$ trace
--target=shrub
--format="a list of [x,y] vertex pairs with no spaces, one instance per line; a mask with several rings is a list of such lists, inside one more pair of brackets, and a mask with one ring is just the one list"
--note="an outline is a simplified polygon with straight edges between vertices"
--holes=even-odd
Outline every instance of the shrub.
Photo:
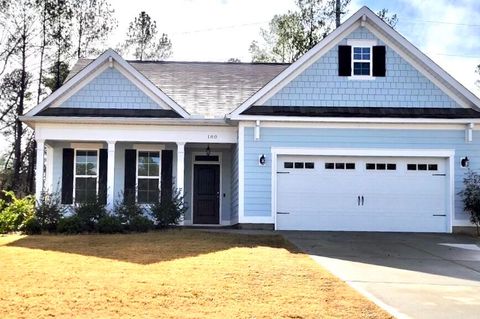
[[20,227],[20,230],[26,234],[29,235],[41,234],[42,230],[42,226],[38,219],[35,216],[31,216],[25,220]]
[[103,233],[119,233],[123,232],[124,228],[119,217],[110,215],[106,215],[99,218],[97,225],[97,228],[98,232]]
[[464,186],[464,190],[459,193],[463,200],[464,206],[464,210],[469,213],[471,223],[475,225],[477,231],[477,235],[480,235],[480,175],[472,170],[469,170],[464,178],[463,182]]
[[129,196],[124,195],[122,200],[117,201],[114,206],[113,213],[119,217],[123,224],[129,224],[132,220],[139,216],[143,216],[144,210],[139,204],[135,202],[135,197]]
[[85,226],[82,220],[76,215],[71,215],[73,216],[67,216],[60,219],[57,226],[57,230],[59,233],[76,234],[83,232],[85,228]]
[[96,230],[96,226],[99,220],[103,217],[107,215],[107,213],[104,204],[100,201],[98,197],[94,199],[83,203],[79,203],[75,208],[74,215],[76,215],[80,221],[80,225],[83,227],[82,231],[87,232],[93,232]]
[[183,217],[184,214],[187,209],[186,205],[184,203],[184,199],[178,190],[174,188],[172,192],[172,198],[167,200],[163,200],[150,205],[150,210],[154,219],[155,217],[156,226],[161,229],[166,228],[172,225],[177,225]]
[[34,199],[31,195],[20,199],[16,197],[14,193],[10,191],[6,191],[5,194],[8,199],[6,205],[0,214],[0,233],[4,233],[14,231],[19,231],[22,224],[25,220],[33,216],[34,216]]
[[37,219],[41,226],[42,230],[50,232],[54,232],[57,230],[57,226],[60,219],[64,213],[64,209],[61,204],[60,195],[57,193],[42,193],[42,201],[37,201],[35,212]]
[[134,216],[129,222],[126,226],[126,230],[134,232],[147,232],[155,227],[153,221],[148,218],[144,216]]

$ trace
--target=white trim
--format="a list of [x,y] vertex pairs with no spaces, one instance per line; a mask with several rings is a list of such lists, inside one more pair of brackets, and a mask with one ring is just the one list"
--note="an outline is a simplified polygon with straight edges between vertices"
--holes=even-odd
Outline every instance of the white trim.
[[[162,182],[161,179],[162,154],[160,149],[152,150],[139,149],[135,149],[136,151],[136,172],[135,170],[136,176],[135,199],[136,203],[138,203],[142,205],[148,205],[153,203],[139,203],[138,198],[138,190],[139,192],[138,181],[140,179],[158,179],[158,199],[160,199],[161,187]],[[159,164],[158,176],[140,176],[138,172],[139,164],[139,152],[158,153],[159,157]]]
[[32,116],[38,113],[67,92],[91,73],[104,64],[108,65],[111,58],[135,78],[156,96],[163,101],[172,109],[184,118],[189,118],[190,114],[162,91],[143,75],[127,62],[117,53],[113,49],[108,49],[96,59],[78,73],[58,89],[27,113],[26,116]]
[[[77,204],[75,194],[76,196],[76,188],[75,186],[76,182],[76,178],[96,178],[96,194],[94,195],[98,196],[99,186],[99,176],[100,164],[99,160],[100,154],[100,148],[94,149],[96,148],[80,147],[74,149],[73,178],[72,192],[73,204]],[[89,152],[93,151],[96,152],[96,161],[97,159],[96,168],[96,175],[77,175],[76,171],[77,157],[77,151],[85,151]]]
[[44,180],[45,166],[45,140],[40,139],[36,139],[37,146],[36,147],[36,155],[35,190],[35,196],[37,204],[42,204],[43,200],[42,196],[45,188]]
[[223,175],[222,164],[222,152],[211,152],[210,155],[213,156],[218,156],[218,161],[196,161],[194,156],[202,155],[206,154],[203,152],[192,152],[191,176],[191,206],[190,204],[191,210],[191,225],[201,225],[193,223],[194,217],[194,195],[195,191],[194,186],[194,173],[195,165],[219,165],[219,193],[218,198],[219,212],[218,210],[219,215],[219,219],[218,224],[207,224],[210,225],[222,225],[221,215],[222,217],[222,208],[223,190],[222,179]]
[[452,233],[452,228],[454,216],[455,190],[454,181],[455,175],[454,166],[454,161],[455,151],[451,149],[433,149],[429,150],[421,149],[369,149],[337,148],[311,148],[277,147],[271,147],[272,166],[271,175],[271,213],[274,221],[275,229],[277,231],[277,177],[276,164],[278,156],[285,155],[292,155],[339,156],[397,157],[435,157],[448,159],[448,172],[449,176],[447,196],[448,203],[447,210],[448,218],[446,228],[446,232]]
[[[383,129],[381,130],[390,129],[417,130],[465,130],[465,125],[461,123],[459,124],[429,124],[415,123],[411,124],[391,123],[392,124],[384,123],[323,123],[301,122],[272,122],[263,122],[261,127],[268,128],[274,127],[275,128],[335,128],[358,129]],[[254,127],[253,122],[242,122],[245,123],[245,127]],[[478,125],[475,129],[480,130]]]
[[115,189],[115,152],[116,148],[115,147],[116,141],[108,141],[107,144],[107,199],[106,205],[107,204],[107,209],[112,210],[114,207]]
[[150,151],[155,152],[155,151],[159,152],[165,149],[165,146],[160,144],[133,144],[132,147],[134,149],[140,149],[143,151]]
[[[422,73],[431,73],[433,78],[440,78],[450,85],[452,89],[446,87],[442,85],[441,88],[446,88],[448,92],[454,90],[453,95],[459,95],[468,100],[469,107],[480,108],[480,99],[467,89],[424,54],[383,21],[373,12],[368,7],[364,6],[354,14],[313,48],[306,53],[238,107],[227,116],[229,118],[234,118],[254,104],[261,104],[276,93],[295,77],[321,57],[326,52],[343,39],[342,35],[349,33],[360,26],[360,22],[364,16],[368,18],[365,26],[370,29],[370,24],[375,26],[399,44],[403,49],[399,51],[406,51],[410,53],[414,59],[418,60],[417,66],[421,69],[426,69]],[[384,41],[386,44],[391,43],[391,41]]]
[[372,47],[377,45],[378,41],[375,39],[347,39],[347,45],[354,47]]
[[236,115],[229,118],[232,120],[237,120],[254,121],[259,120],[263,121],[290,122],[335,123],[427,123],[448,124],[463,123],[461,124],[480,123],[480,118],[472,119],[441,119],[419,118],[365,118],[353,117],[349,118],[345,117],[309,117],[287,116],[274,116],[252,115]]
[[245,218],[244,205],[244,164],[245,166],[244,159],[244,150],[245,144],[244,127],[244,123],[240,121],[238,128],[238,187],[238,213],[237,211],[238,219],[238,223],[243,223]]
[[87,150],[90,148],[96,149],[100,149],[104,147],[104,144],[102,143],[80,143],[72,142],[74,143],[70,143],[70,148],[77,149]]
[[[373,47],[369,45],[363,44],[364,45],[360,44],[359,45],[351,46],[351,76],[347,78],[349,79],[358,80],[371,80],[376,78],[374,77],[373,76]],[[369,63],[369,75],[355,75],[354,72],[354,65],[356,62],[359,63]],[[359,60],[354,58],[354,49],[357,48],[361,48],[359,49],[368,48],[370,52],[370,59],[368,60]]]

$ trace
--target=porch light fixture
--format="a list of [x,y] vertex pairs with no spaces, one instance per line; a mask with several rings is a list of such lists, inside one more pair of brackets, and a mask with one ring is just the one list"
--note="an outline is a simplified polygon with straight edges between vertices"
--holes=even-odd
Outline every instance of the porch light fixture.
[[462,168],[468,168],[469,166],[469,160],[467,156],[466,155],[463,159],[462,157],[460,163]]
[[262,154],[259,158],[259,164],[260,166],[264,166],[266,162],[266,158],[264,154]]
[[211,150],[209,144],[208,144],[206,149],[205,150],[206,156],[210,156],[211,152]]

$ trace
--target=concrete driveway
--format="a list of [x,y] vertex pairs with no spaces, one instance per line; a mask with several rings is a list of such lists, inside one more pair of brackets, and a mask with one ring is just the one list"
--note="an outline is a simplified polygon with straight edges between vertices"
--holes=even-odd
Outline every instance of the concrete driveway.
[[280,232],[290,241],[305,252],[311,255],[314,260],[350,285],[397,317],[402,318],[463,318],[480,318],[480,242],[470,237],[465,236],[442,234],[380,233],[322,232],[290,232]]

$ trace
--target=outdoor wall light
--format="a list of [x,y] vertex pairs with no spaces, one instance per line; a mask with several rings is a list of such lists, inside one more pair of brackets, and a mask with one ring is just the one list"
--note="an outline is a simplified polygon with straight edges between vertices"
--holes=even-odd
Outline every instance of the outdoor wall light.
[[206,156],[210,156],[211,152],[211,150],[209,144],[208,145],[205,151],[206,155]]
[[464,168],[468,168],[469,166],[469,160],[467,156],[463,157],[465,158],[461,158],[461,167]]
[[264,166],[266,162],[266,158],[264,154],[262,154],[259,158],[259,165]]

